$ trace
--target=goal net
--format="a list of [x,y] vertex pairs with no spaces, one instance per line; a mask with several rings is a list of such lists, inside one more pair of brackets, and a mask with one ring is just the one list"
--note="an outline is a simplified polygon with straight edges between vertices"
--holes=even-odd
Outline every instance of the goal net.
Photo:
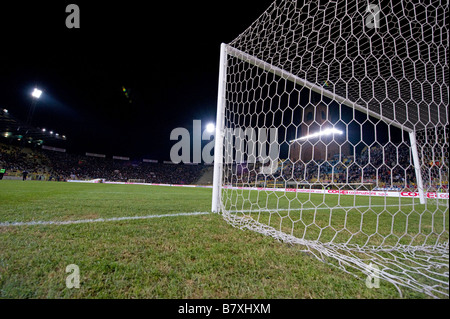
[[322,0],[306,1],[281,0],[273,3],[253,24],[232,42],[221,46],[212,210],[219,213],[233,226],[258,232],[295,245],[322,260],[362,279],[376,277],[394,284],[401,294],[405,287],[438,298],[449,296],[449,243],[448,155],[449,137],[448,104],[448,3],[440,1],[372,1],[350,0],[336,1]]

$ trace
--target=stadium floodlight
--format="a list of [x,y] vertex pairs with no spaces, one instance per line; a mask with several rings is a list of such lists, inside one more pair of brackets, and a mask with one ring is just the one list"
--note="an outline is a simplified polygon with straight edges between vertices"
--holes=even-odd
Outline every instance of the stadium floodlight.
[[[364,1],[346,0],[332,2],[282,0],[274,1],[266,11],[231,43],[221,45],[219,70],[214,158],[214,171],[211,210],[221,214],[224,220],[237,228],[250,230],[296,245],[299,249],[363,279],[377,267],[377,278],[391,282],[400,292],[403,286],[439,299],[449,297],[448,246],[449,228],[448,209],[449,149],[448,76],[448,57],[440,53],[448,44],[448,27],[445,22],[447,6],[440,1],[417,0],[412,5],[409,0],[383,3],[382,8]],[[267,143],[270,129],[276,133]],[[276,151],[267,163],[271,149]],[[267,169],[271,174],[260,174]],[[341,133],[331,127],[343,129]]]
[[41,96],[43,91],[36,88],[35,87],[33,91],[31,94],[33,98],[29,111],[27,117],[26,123],[27,125],[31,125],[34,112],[37,102]]
[[210,132],[211,133],[215,131],[215,125],[212,123],[208,123],[210,124],[207,124],[206,128],[207,132]]
[[343,131],[334,128],[330,128],[322,131],[310,134],[296,139],[290,141],[290,143],[298,141],[306,140],[311,139],[322,136],[327,136],[333,134],[339,134],[339,135],[343,134]]
[[32,93],[32,96],[35,98],[39,99],[42,94],[42,91],[36,88],[35,87]]
[[7,109],[3,109],[4,114],[5,113],[8,113],[8,110]]
[[46,132],[46,129],[44,128],[43,127],[42,132]]

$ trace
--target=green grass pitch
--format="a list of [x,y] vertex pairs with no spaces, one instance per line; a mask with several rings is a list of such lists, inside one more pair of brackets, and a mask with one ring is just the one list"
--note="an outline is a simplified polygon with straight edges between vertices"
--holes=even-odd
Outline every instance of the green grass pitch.
[[[227,224],[220,215],[210,213],[211,189],[153,186],[17,181],[1,180],[0,185],[0,298],[289,298],[399,298],[396,288],[387,283],[376,289],[367,289],[365,282],[323,263],[291,246],[253,232],[236,229]],[[66,288],[66,267],[71,263],[80,268],[80,288]],[[94,220],[98,221],[69,224],[28,224],[33,221],[52,222],[76,221],[78,220]],[[403,298],[427,298],[422,294],[405,290]],[[158,217],[153,218],[112,220],[111,219],[154,215]],[[200,215],[177,215],[177,213],[206,212]],[[13,222],[24,222],[20,226]]]

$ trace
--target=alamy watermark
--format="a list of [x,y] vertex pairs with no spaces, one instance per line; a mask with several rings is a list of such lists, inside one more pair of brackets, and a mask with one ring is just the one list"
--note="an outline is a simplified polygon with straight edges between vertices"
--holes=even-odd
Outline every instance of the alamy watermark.
[[366,16],[365,21],[365,26],[370,29],[374,28],[376,29],[380,27],[380,11],[381,13],[379,6],[374,4],[369,4],[366,10],[366,11],[370,14]]
[[80,28],[80,10],[78,5],[74,4],[70,4],[66,6],[66,8],[65,12],[70,14],[66,17],[65,23],[67,28],[71,29],[74,28]]
[[[219,133],[224,140],[224,155],[223,160],[227,163],[254,163],[258,162],[263,164],[276,162],[279,156],[280,146],[278,140],[278,132],[277,128],[263,128],[237,127],[235,128],[226,128]],[[202,130],[201,120],[194,120],[192,134],[188,129],[180,127],[173,129],[170,135],[170,140],[177,141],[172,147],[170,151],[170,158],[173,163],[200,163],[211,164],[214,160],[214,156],[212,152],[215,146],[215,130],[207,129]],[[202,147],[202,141],[209,141],[207,144]]]
[[69,264],[66,268],[66,273],[70,273],[66,278],[66,287],[70,289],[75,288],[80,288],[80,270],[78,265],[73,264]]
[[380,270],[378,266],[371,263],[366,267],[366,273],[367,271],[368,275],[365,282],[366,283],[366,287],[370,289],[375,288],[379,288],[380,286]]

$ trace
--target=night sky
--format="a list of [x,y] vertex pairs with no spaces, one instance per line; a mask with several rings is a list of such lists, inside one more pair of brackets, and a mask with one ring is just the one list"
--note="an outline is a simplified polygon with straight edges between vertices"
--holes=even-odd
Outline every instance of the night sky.
[[[203,128],[209,122],[215,122],[220,49],[220,42],[229,43],[241,33],[262,14],[272,1],[263,0],[191,1],[165,1],[161,4],[154,1],[76,1],[70,1],[2,3],[0,7],[0,28],[2,36],[0,50],[0,108],[6,108],[14,116],[25,121],[31,102],[31,92],[35,86],[44,92],[36,107],[32,124],[66,135],[67,140],[64,146],[68,152],[82,154],[86,152],[163,160],[170,160],[170,149],[176,141],[170,141],[170,132],[177,127],[184,127],[192,131],[192,123],[194,119],[202,120]],[[76,3],[80,9],[80,29],[69,29],[65,27],[66,5]],[[123,92],[124,86],[129,97]]]

